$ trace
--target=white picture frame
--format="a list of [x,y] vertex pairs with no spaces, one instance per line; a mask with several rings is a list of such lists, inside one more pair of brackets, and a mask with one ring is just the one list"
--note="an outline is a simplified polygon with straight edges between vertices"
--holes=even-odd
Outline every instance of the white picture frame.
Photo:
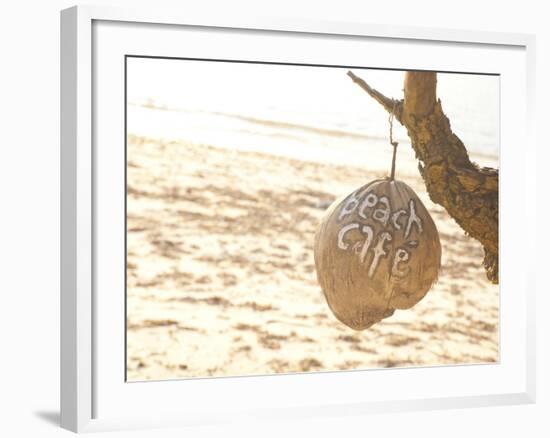
[[[534,300],[536,272],[522,258],[521,245],[534,249],[534,237],[512,232],[520,226],[535,230],[535,214],[533,208],[512,208],[514,198],[532,206],[536,203],[534,169],[534,36],[528,35],[373,25],[361,23],[315,22],[297,18],[197,16],[190,11],[136,10],[94,6],[77,6],[61,12],[61,426],[76,432],[216,423],[253,417],[261,420],[413,410],[528,403],[535,401],[535,317]],[[431,70],[452,69],[461,58],[466,70],[502,74],[501,199],[501,360],[497,365],[380,370],[138,383],[129,384],[121,380],[120,337],[125,315],[120,312],[120,300],[107,309],[105,299],[97,299],[111,280],[116,291],[119,271],[109,272],[110,261],[120,259],[120,241],[106,254],[104,249],[120,235],[109,233],[117,220],[105,217],[98,205],[117,205],[122,187],[106,190],[123,175],[117,139],[124,145],[120,135],[122,113],[107,100],[120,95],[120,55],[141,52],[182,50],[165,42],[168,34],[179,39],[178,28],[199,35],[192,56],[204,52],[203,57],[217,56],[215,50],[223,50],[232,59],[253,59],[268,50],[253,41],[267,37],[274,50],[265,56],[302,56],[287,49],[305,40],[303,49],[320,59],[338,58],[334,64],[346,64],[337,48],[363,44],[406,45],[409,49],[396,59],[395,54],[380,55],[377,62],[386,67],[405,67]],[[235,42],[252,42],[218,48],[218,37],[231,31]],[[97,143],[112,145],[113,156],[96,153]],[[185,385],[185,395],[175,404],[173,400]],[[523,148],[511,147],[521,137]],[[514,112],[504,105],[514,102]],[[508,123],[515,116],[515,126]],[[368,391],[358,391],[363,384]],[[169,402],[160,403],[161,396]]]

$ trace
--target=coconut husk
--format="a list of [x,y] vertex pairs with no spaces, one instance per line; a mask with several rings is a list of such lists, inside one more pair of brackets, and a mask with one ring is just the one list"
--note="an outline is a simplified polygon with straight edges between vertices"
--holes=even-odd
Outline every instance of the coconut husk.
[[401,181],[386,179],[380,179],[368,183],[349,195],[335,201],[327,210],[320,223],[315,236],[314,253],[317,277],[329,307],[338,320],[356,330],[363,330],[392,315],[396,309],[409,309],[423,298],[437,279],[441,260],[441,249],[438,231],[429,213],[416,194],[408,185]]

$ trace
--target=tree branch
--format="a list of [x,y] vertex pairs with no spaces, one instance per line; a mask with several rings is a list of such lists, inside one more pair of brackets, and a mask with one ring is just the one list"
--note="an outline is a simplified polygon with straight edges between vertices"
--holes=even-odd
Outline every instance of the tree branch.
[[393,111],[394,113],[394,117],[401,123],[403,123],[401,119],[402,110],[403,104],[403,100],[398,100],[389,98],[384,95],[377,90],[373,88],[362,79],[357,76],[352,72],[348,70],[347,74],[353,81],[365,91],[374,99],[383,106],[386,111],[390,113]]
[[433,72],[405,72],[404,100],[391,99],[374,89],[363,80],[349,71],[348,76],[389,112],[393,112],[395,104],[395,117],[406,128],[416,155],[420,162],[419,170],[424,181],[429,195],[432,201],[443,206],[467,234],[479,241],[483,246],[485,253],[484,264],[488,279],[494,283],[498,283],[498,169],[480,168],[470,160],[467,150],[461,140],[452,132],[449,120],[443,112],[441,102],[436,96],[437,75]]

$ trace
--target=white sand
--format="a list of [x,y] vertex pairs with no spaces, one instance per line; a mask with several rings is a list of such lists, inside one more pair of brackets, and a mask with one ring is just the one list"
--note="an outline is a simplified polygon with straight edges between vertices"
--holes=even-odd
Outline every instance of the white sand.
[[384,171],[306,162],[254,152],[237,151],[181,142],[169,142],[130,136],[128,143],[128,379],[132,381],[191,377],[263,374],[287,372],[494,362],[498,360],[499,288],[487,282],[482,266],[482,249],[478,242],[466,236],[442,208],[430,201],[415,167],[398,168],[398,175],[406,175],[405,181],[414,188],[430,211],[439,230],[442,246],[442,267],[438,282],[422,301],[410,310],[398,311],[391,317],[363,332],[353,331],[335,319],[326,304],[316,280],[312,246],[316,224],[325,206],[337,196],[349,193],[369,180],[386,175]]

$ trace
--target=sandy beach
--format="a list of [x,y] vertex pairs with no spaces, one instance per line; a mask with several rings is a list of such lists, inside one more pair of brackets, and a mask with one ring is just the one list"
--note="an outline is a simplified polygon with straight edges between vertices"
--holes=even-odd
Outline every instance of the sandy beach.
[[482,265],[482,249],[478,242],[468,237],[440,206],[430,202],[413,160],[398,163],[398,176],[416,191],[432,215],[440,234],[442,249],[442,266],[438,281],[424,299],[410,310],[398,311],[391,317],[362,332],[354,331],[335,319],[328,307],[317,283],[313,259],[313,238],[318,221],[326,208],[336,197],[349,193],[368,181],[387,175],[385,170],[304,161],[259,152],[228,149],[182,141],[169,141],[130,135],[128,139],[127,199],[127,376],[129,381],[398,367],[498,362],[499,318],[499,288],[487,282]]

